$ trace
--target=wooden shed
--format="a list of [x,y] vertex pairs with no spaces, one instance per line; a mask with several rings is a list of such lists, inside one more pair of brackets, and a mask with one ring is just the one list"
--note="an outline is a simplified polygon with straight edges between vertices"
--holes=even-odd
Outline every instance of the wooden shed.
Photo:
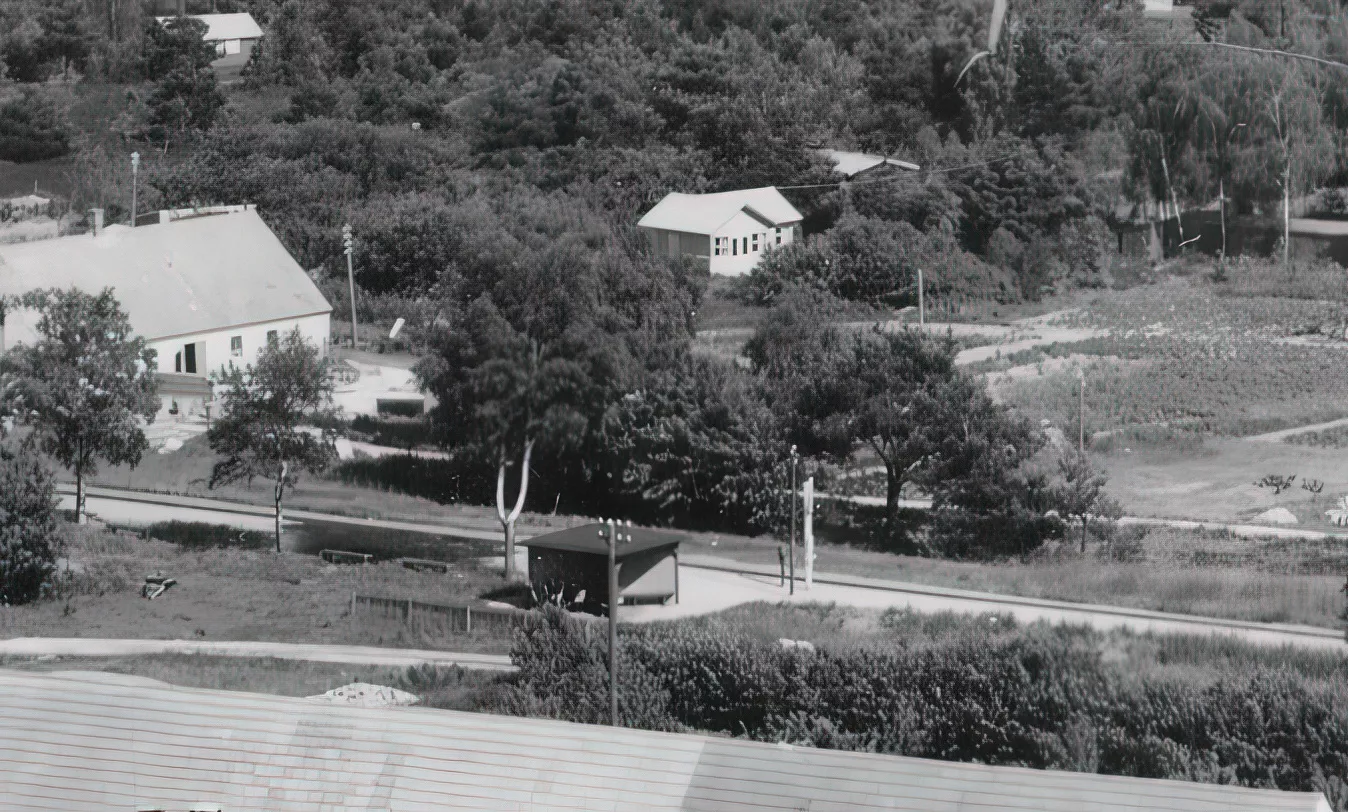
[[[605,524],[593,523],[539,536],[520,543],[529,549],[528,574],[531,585],[542,595],[561,595],[563,600],[593,607],[608,603],[607,580],[608,551]],[[615,552],[621,602],[678,601],[678,548],[683,535],[635,527],[622,527],[620,533],[622,539]]]

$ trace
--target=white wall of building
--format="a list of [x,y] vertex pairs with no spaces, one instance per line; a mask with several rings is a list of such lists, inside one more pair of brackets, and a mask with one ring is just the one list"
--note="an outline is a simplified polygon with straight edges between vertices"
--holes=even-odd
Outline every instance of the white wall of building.
[[[268,332],[275,331],[280,338],[298,326],[302,334],[326,355],[330,338],[330,319],[328,313],[294,319],[287,319],[152,341],[148,344],[158,352],[158,369],[167,372],[180,371],[186,373],[186,346],[190,344],[196,347],[196,374],[203,376],[218,372],[231,362],[241,367],[255,362],[258,354],[266,345]],[[236,356],[231,349],[233,337],[240,339],[241,351]],[[184,367],[180,370],[176,368],[174,357],[183,353]]]
[[[183,370],[186,374],[186,345],[194,344],[197,364],[195,374],[204,378],[232,362],[240,367],[256,362],[257,356],[268,340],[268,332],[275,330],[279,339],[298,326],[302,334],[326,356],[329,352],[330,336],[330,318],[327,314],[253,324],[224,330],[210,331],[172,338],[148,341],[148,346],[157,351],[157,368],[164,372],[174,372],[176,356],[182,354]],[[7,314],[5,326],[0,335],[0,353],[21,343],[32,344],[37,338],[36,327],[37,315],[35,311],[22,310]],[[199,414],[203,405],[198,399],[179,397],[166,394],[161,397],[162,404],[160,419],[171,419],[167,412],[176,400],[179,409],[178,420]],[[238,337],[242,350],[237,356],[231,352],[232,339]]]
[[739,276],[747,274],[755,267],[768,249],[789,244],[795,240],[795,227],[785,226],[780,228],[765,226],[762,222],[742,211],[720,228],[712,238],[712,255],[710,259],[710,270],[714,275]]

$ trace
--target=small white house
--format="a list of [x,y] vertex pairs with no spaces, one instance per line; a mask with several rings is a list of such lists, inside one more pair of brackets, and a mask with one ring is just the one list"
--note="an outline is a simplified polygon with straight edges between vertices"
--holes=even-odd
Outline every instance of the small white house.
[[647,235],[656,254],[662,256],[690,255],[707,260],[710,273],[731,276],[745,275],[753,269],[766,251],[801,239],[801,215],[774,186],[762,188],[701,195],[670,193],[640,219],[638,225]]
[[[161,414],[182,418],[198,412],[210,399],[209,375],[232,363],[241,367],[252,362],[266,344],[297,328],[326,355],[329,342],[331,305],[258,214],[252,205],[161,212],[158,225],[101,227],[101,212],[95,213],[95,233],[0,246],[0,296],[16,296],[35,289],[74,287],[93,294],[111,286],[134,330],[156,351],[163,406]],[[9,313],[0,326],[0,353],[17,344],[36,340],[34,312]]]
[[[263,30],[249,13],[187,15],[204,23],[207,29],[202,39],[215,47],[218,59],[211,64],[216,70],[238,68],[246,64],[259,40],[263,37]],[[159,22],[163,24],[174,17],[158,17]]]

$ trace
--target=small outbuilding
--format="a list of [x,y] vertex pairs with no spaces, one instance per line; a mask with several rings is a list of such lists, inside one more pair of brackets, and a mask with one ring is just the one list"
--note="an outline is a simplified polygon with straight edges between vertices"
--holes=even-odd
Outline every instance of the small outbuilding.
[[[528,562],[529,581],[539,595],[561,596],[564,602],[594,607],[608,603],[608,550],[605,524],[593,523],[532,538],[520,543],[529,549]],[[683,535],[635,527],[622,527],[615,555],[618,572],[620,602],[678,601],[679,584],[678,567],[678,551]]]

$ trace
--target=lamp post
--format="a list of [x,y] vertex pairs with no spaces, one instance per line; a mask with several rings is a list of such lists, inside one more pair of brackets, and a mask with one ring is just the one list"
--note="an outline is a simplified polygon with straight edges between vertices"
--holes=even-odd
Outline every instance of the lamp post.
[[791,518],[790,541],[789,547],[790,551],[790,563],[789,567],[790,577],[789,594],[794,596],[794,558],[796,535],[797,489],[797,467],[798,459],[796,446],[792,444],[791,449]]
[[131,155],[131,161],[133,176],[131,216],[131,226],[133,229],[136,225],[137,213],[138,168],[140,161],[140,155],[136,150]]
[[[611,726],[619,726],[619,715],[617,677],[617,623],[618,605],[620,601],[618,570],[616,559],[616,547],[621,538],[628,542],[632,539],[630,532],[625,537],[620,537],[621,524],[611,519],[605,523],[605,528],[599,531],[600,536],[605,537],[607,542],[608,564],[608,624],[609,640],[608,651],[609,687]],[[627,526],[631,527],[629,519]]]
[[1078,370],[1079,388],[1079,451],[1084,454],[1084,385],[1085,375],[1084,370]]
[[918,267],[917,274],[919,309],[919,325],[924,327],[925,323],[924,291],[923,284],[923,270]]
[[352,337],[353,354],[357,346],[357,324],[353,266],[353,239],[351,226],[348,224],[343,226],[343,241],[348,269],[349,291],[351,302]]

